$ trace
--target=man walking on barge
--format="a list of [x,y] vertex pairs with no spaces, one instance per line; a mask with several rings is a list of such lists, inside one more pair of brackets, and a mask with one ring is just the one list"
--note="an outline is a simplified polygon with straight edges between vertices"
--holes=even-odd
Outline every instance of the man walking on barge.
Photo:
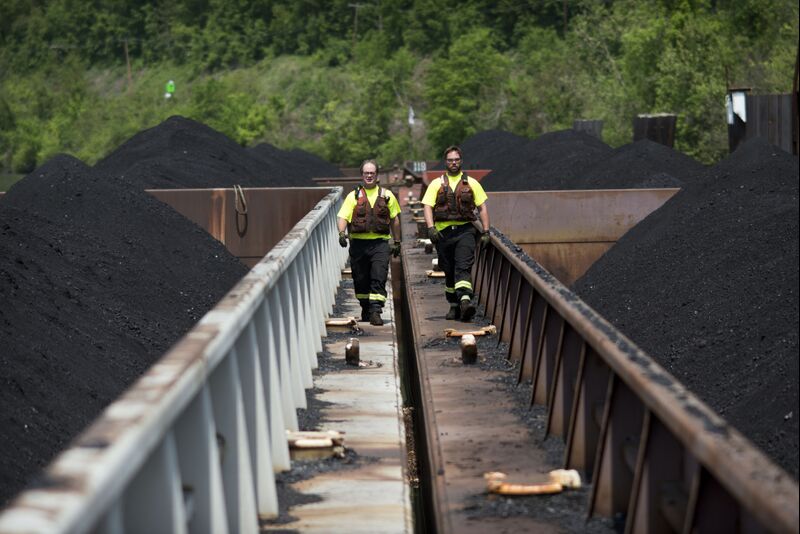
[[489,214],[486,202],[488,197],[479,182],[462,172],[462,150],[456,146],[450,146],[445,151],[446,174],[432,181],[425,192],[422,202],[429,237],[437,249],[439,266],[445,273],[445,294],[450,307],[446,315],[447,320],[459,319],[466,322],[472,319],[476,310],[473,301],[473,289],[471,274],[475,254],[477,231],[472,222],[479,218],[482,228],[480,238],[483,243],[489,242]]
[[[349,256],[356,297],[361,305],[361,320],[376,326],[384,325],[381,315],[387,294],[385,286],[387,280],[390,255],[398,256],[400,252],[400,226],[398,216],[401,210],[398,201],[391,191],[379,187],[377,174],[378,166],[375,160],[365,160],[361,166],[361,174],[362,182],[346,196],[343,204],[338,213],[339,244],[344,248],[350,239]],[[393,236],[394,240],[390,247],[389,241]]]

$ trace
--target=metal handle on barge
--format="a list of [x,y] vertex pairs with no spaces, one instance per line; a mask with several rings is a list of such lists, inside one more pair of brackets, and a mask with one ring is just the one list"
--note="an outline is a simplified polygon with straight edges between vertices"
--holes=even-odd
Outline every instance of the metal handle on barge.
[[518,381],[531,383],[531,402],[548,406],[547,432],[566,440],[564,467],[584,470],[593,483],[588,515],[626,514],[626,532],[798,532],[798,485],[795,481],[634,344],[504,236],[495,232],[489,244],[480,250],[476,264],[476,293],[492,323],[500,325],[500,339],[509,343],[509,358],[520,363]]

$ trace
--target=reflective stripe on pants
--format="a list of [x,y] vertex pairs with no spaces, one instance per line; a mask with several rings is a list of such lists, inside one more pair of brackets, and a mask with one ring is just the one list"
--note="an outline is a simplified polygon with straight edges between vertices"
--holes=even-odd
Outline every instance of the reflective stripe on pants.
[[439,267],[445,272],[446,300],[452,304],[458,303],[463,297],[472,298],[473,294],[472,282],[471,278],[476,246],[477,231],[471,223],[445,228],[441,233],[441,237],[436,246],[438,257]]
[[376,311],[381,311],[387,295],[385,287],[387,281],[390,256],[390,249],[388,240],[382,239],[351,239],[349,248],[350,262],[355,292],[363,310]]

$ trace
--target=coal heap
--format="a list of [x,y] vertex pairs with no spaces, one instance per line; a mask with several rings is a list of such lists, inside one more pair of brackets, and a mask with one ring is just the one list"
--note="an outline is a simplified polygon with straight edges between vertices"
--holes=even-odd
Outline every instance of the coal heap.
[[[493,171],[482,180],[483,187],[488,191],[555,190],[568,189],[576,189],[573,182],[579,171],[587,165],[605,157],[612,149],[600,140],[584,132],[571,130],[564,130],[545,134],[522,145],[515,146],[513,150],[508,152],[491,167]],[[470,158],[467,153],[464,158]]]
[[790,473],[798,477],[798,211],[798,159],[756,137],[726,159],[702,173],[675,196],[630,231],[575,283],[574,290],[587,302],[634,341]]
[[[105,171],[107,164],[94,169],[69,156],[55,157],[13,186],[0,202],[0,358],[0,449],[8,453],[0,456],[0,504],[14,495],[112,401],[206,313],[248,270],[208,233],[124,178]],[[189,143],[178,130],[170,139],[170,150],[175,151],[181,142]],[[146,136],[139,136],[125,145],[132,150],[146,143]],[[170,120],[167,127],[172,128],[184,120]]]
[[586,166],[574,177],[575,188],[588,189],[613,189],[682,187],[705,168],[704,166],[692,158],[667,146],[645,139],[622,146],[613,150],[603,159]]
[[[494,169],[516,153],[516,150],[527,144],[530,140],[512,133],[501,130],[487,130],[475,134],[464,140],[460,147],[464,155],[463,169]],[[433,169],[438,170],[444,170],[444,162],[440,161]]]
[[247,155],[247,151],[229,138],[203,124],[178,116],[173,116],[155,127],[139,132],[98,163],[95,168],[106,174],[123,177],[129,182],[142,188],[195,188],[228,187],[238,184],[244,187],[253,187],[265,185],[260,178],[260,169],[257,161]]
[[[474,134],[462,143],[465,169],[493,169],[492,173],[482,180],[486,191],[641,188],[682,187],[685,181],[703,170],[703,166],[692,158],[670,148],[649,140],[642,140],[613,149],[585,132],[566,130],[549,133],[532,140],[499,130],[490,130]],[[443,169],[443,162],[435,168]]]
[[262,165],[264,169],[263,174],[271,179],[275,187],[279,186],[286,187],[291,186],[304,187],[316,185],[310,178],[315,177],[336,177],[341,176],[340,169],[317,156],[301,149],[282,150],[268,143],[263,143],[247,149],[248,154]]
[[320,158],[301,151],[295,152],[279,151],[272,155],[267,162],[258,157],[258,152],[245,149],[223,134],[201,123],[179,116],[173,116],[155,127],[139,132],[94,166],[105,174],[123,177],[127,181],[142,188],[198,188],[231,187],[238,184],[244,187],[308,187],[316,185],[311,179],[321,166]]

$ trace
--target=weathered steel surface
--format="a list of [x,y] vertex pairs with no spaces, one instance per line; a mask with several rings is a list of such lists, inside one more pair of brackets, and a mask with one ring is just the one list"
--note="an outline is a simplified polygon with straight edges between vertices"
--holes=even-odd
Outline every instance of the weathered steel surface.
[[793,111],[793,100],[797,98],[796,94],[778,94],[746,95],[746,119],[745,139],[748,140],[755,137],[763,137],[773,144],[790,153],[797,153],[795,147],[797,132],[797,118]]
[[546,191],[489,192],[489,206],[492,224],[507,236],[565,285],[569,285],[576,280],[625,233],[653,211],[657,209],[679,190],[674,188],[657,189]]
[[[491,532],[498,529],[509,532],[557,532],[560,527],[529,517],[469,517],[469,500],[485,494],[486,488],[483,473],[493,471],[502,471],[522,480],[534,480],[543,473],[557,467],[546,459],[544,451],[536,448],[525,424],[514,412],[516,401],[494,382],[502,373],[462,364],[458,338],[445,339],[444,328],[463,329],[464,323],[443,319],[449,305],[445,302],[444,283],[430,283],[425,275],[431,256],[405,242],[402,256],[406,285],[406,303],[409,308],[418,372],[418,382],[424,401],[417,408],[424,420],[428,439],[425,445],[432,490],[431,501],[436,517],[429,522],[440,534],[458,532]],[[404,216],[403,234],[413,233],[416,227]],[[418,455],[423,453],[418,444]]]
[[[503,315],[522,315],[525,319],[508,319],[523,328],[512,328],[509,357],[520,364],[520,380],[531,384],[531,402],[548,404],[548,432],[566,439],[565,467],[582,469],[593,484],[589,513],[628,518],[627,532],[651,532],[650,525],[663,520],[685,532],[761,532],[798,532],[798,484],[655,362],[543,268],[523,255],[516,246],[493,234],[490,244],[479,251],[475,271],[480,302],[493,322],[504,321]],[[519,293],[523,311],[510,309],[499,295],[508,288]],[[514,282],[516,276],[522,276],[523,283]]]
[[353,187],[361,182],[361,178],[359,174],[354,176],[332,177],[316,177],[311,180],[318,186],[340,186],[344,188],[345,192],[349,192]]
[[[350,168],[346,169],[342,169],[344,176],[334,177],[315,177],[311,179],[316,185],[329,187],[334,186],[342,186],[346,195],[356,185],[360,184],[362,180],[361,175],[360,168]],[[398,169],[394,168],[379,171],[378,182],[382,187],[389,187],[395,185],[401,181],[402,177],[402,172]]]
[[[308,533],[412,533],[414,529],[409,485],[406,479],[405,431],[403,421],[401,393],[391,284],[387,284],[388,298],[382,314],[385,324],[377,327],[364,322],[358,324],[367,334],[359,339],[361,362],[372,364],[359,368],[350,367],[315,377],[314,384],[320,392],[316,398],[323,403],[320,430],[336,430],[344,433],[344,445],[357,453],[360,458],[351,468],[318,473],[291,486],[300,493],[316,496],[318,500],[292,507],[289,514],[294,518],[291,522],[262,526],[262,531],[294,531]],[[326,338],[325,344],[335,359],[343,362],[349,340]],[[359,303],[354,297],[341,305],[344,316],[358,316],[361,312]]]
[[674,146],[675,135],[677,120],[677,115],[666,113],[659,113],[655,114],[641,114],[636,116],[633,120],[633,142],[644,139],[648,139],[653,141],[670,147]]
[[[442,175],[446,171],[442,170],[424,170],[422,181],[425,186],[429,185],[431,181]],[[483,177],[490,173],[491,169],[464,169],[463,172],[478,181],[481,181]]]
[[[234,189],[204,189],[146,190],[151,194],[200,226],[225,245],[232,254],[238,257],[251,268],[277,243],[286,236],[287,232],[315,206],[331,189],[321,188],[243,188],[247,209],[246,219],[236,211]],[[246,230],[243,235],[239,235],[246,226]]]
[[610,242],[544,243],[538,243],[518,244],[524,252],[533,258],[566,285],[571,285],[578,279],[607,251],[613,246],[615,242]]

